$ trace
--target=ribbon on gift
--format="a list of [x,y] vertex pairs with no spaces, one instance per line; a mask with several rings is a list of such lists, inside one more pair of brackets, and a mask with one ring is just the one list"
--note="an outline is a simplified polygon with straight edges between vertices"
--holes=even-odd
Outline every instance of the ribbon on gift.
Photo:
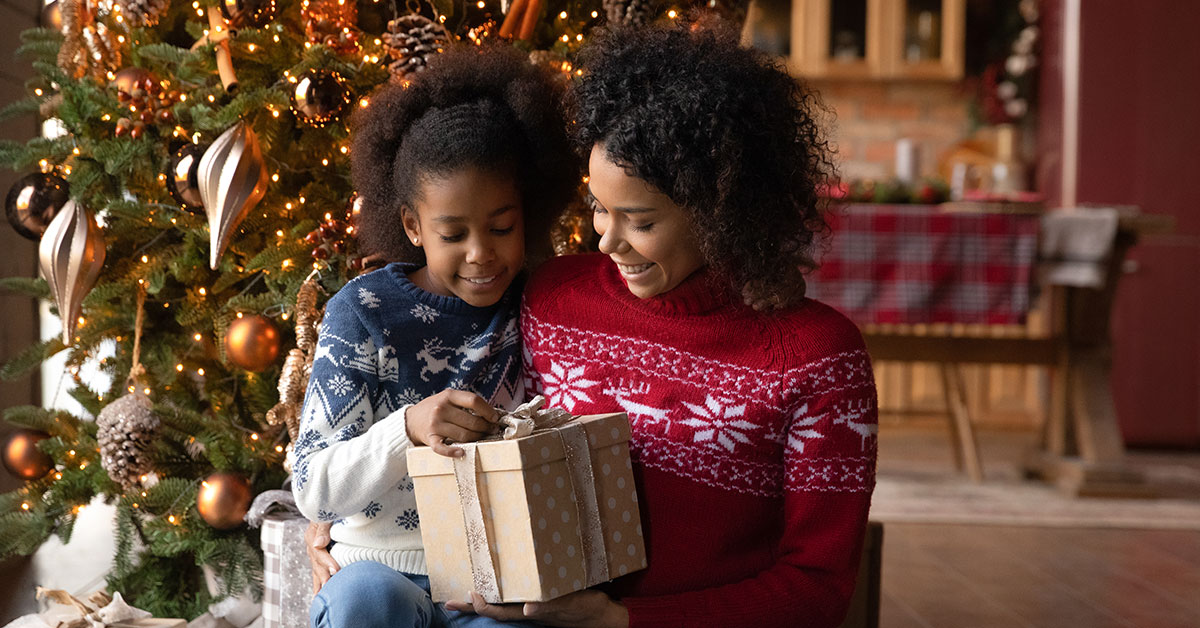
[[265,517],[269,514],[277,513],[297,517],[303,517],[296,504],[293,493],[288,490],[275,489],[265,491],[256,496],[244,518],[248,525],[253,528],[260,527]]
[[115,592],[111,598],[102,592],[94,592],[88,598],[87,602],[82,601],[63,590],[52,590],[37,586],[36,595],[38,599],[45,598],[57,603],[75,607],[80,616],[69,621],[60,621],[54,628],[104,628],[118,623],[152,617],[151,613],[131,606],[124,601],[120,592]]
[[476,591],[489,603],[500,603],[501,599],[496,570],[491,554],[477,481],[478,465],[476,448],[480,443],[498,439],[511,440],[541,432],[556,431],[562,442],[569,480],[576,498],[577,521],[589,585],[610,580],[604,547],[602,526],[587,435],[583,425],[574,421],[575,417],[561,409],[541,409],[546,400],[540,395],[510,413],[504,413],[497,423],[503,426],[503,434],[479,442],[462,444],[465,455],[453,461],[460,506],[463,511],[473,583]]

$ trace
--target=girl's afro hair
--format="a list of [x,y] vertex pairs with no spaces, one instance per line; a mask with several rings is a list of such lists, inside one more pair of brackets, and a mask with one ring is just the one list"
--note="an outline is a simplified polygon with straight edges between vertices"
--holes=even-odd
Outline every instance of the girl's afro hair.
[[735,32],[719,24],[617,28],[598,34],[580,55],[584,73],[568,97],[577,148],[585,155],[602,143],[609,159],[663,192],[687,212],[705,262],[728,279],[747,301],[775,309],[794,304],[805,295],[803,273],[817,266],[812,254],[817,235],[827,231],[818,190],[834,172],[830,149],[816,120],[828,112],[813,93],[762,52],[740,47]]
[[402,208],[414,208],[423,184],[469,165],[513,176],[522,195],[528,259],[534,262],[550,251],[550,227],[579,186],[580,164],[567,136],[562,104],[565,85],[554,74],[530,64],[525,54],[509,46],[479,46],[460,44],[432,57],[426,69],[402,81],[394,80],[377,90],[351,120],[352,137],[351,176],[362,203],[357,229],[361,253],[387,261],[421,262],[423,253],[409,242],[402,227]]

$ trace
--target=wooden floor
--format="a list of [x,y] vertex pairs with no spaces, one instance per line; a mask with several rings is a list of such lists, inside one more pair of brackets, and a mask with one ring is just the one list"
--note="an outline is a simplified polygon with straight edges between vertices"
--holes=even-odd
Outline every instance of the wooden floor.
[[[882,628],[1099,627],[1200,628],[1200,532],[1184,531],[903,524],[886,524],[883,547],[881,621]],[[901,428],[884,424],[880,436],[880,474],[897,470],[954,473],[947,436],[938,430]],[[982,433],[981,446],[986,472],[993,477],[1017,475],[1019,454],[1033,442],[1028,434]],[[1168,463],[1187,472],[1200,472],[1200,453],[1190,454],[1134,454],[1142,464]]]

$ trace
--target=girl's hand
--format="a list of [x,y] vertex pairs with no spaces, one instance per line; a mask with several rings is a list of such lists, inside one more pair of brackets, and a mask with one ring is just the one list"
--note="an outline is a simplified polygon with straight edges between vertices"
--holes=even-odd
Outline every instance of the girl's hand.
[[320,589],[340,567],[329,551],[331,523],[310,522],[305,533],[306,548],[310,563],[312,574],[314,596]]
[[589,628],[627,628],[630,621],[625,607],[602,592],[591,590],[583,590],[546,602],[518,604],[489,604],[474,591],[470,592],[471,602],[446,601],[446,607],[451,610],[482,615],[500,621],[512,621],[531,620],[550,626]]
[[475,441],[491,433],[499,417],[497,411],[477,394],[459,390],[447,389],[423,400],[408,409],[405,416],[409,439],[416,445],[428,445],[438,454],[451,457],[464,456],[463,448],[450,446],[446,441],[459,442]]

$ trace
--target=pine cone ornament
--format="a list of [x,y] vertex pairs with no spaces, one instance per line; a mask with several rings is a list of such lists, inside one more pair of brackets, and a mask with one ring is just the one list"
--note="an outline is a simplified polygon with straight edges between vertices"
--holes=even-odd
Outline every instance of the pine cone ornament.
[[608,24],[643,25],[653,21],[659,11],[653,0],[602,0],[602,5],[605,10]]
[[423,69],[431,56],[438,53],[453,40],[453,36],[443,25],[416,14],[409,14],[390,21],[388,25],[388,31],[382,35],[384,47],[393,60],[389,67],[394,78],[403,78],[409,74]]
[[152,470],[149,448],[158,433],[161,423],[153,411],[153,406],[149,398],[140,392],[134,392],[120,397],[103,408],[97,417],[97,439],[100,445],[101,463],[112,479],[126,489],[138,484],[140,476]]
[[168,0],[116,0],[124,20],[132,28],[138,28],[155,25],[168,8]]

